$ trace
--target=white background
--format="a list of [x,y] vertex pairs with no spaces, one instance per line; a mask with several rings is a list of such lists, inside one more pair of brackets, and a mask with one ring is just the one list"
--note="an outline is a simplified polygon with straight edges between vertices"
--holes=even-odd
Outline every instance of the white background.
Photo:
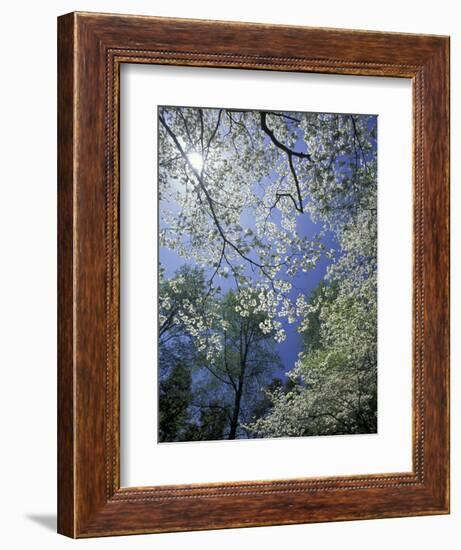
[[[159,3],[137,0],[49,1],[41,3],[18,1],[2,5],[2,59],[0,115],[1,140],[0,239],[2,258],[0,291],[1,381],[0,412],[2,444],[0,458],[1,476],[0,507],[2,548],[84,548],[227,549],[261,547],[267,549],[307,547],[386,550],[390,547],[424,549],[441,548],[458,549],[461,532],[461,406],[460,351],[461,309],[459,285],[453,283],[452,403],[452,515],[447,516],[368,521],[115,538],[74,542],[55,534],[56,452],[56,64],[56,15],[75,10],[86,10],[307,25],[446,34],[452,36],[452,134],[452,151],[460,151],[460,125],[461,61],[459,53],[461,30],[457,2],[447,0],[410,2],[391,0],[384,2],[354,1],[294,2],[234,0],[230,2],[175,0]],[[458,183],[461,177],[459,153],[452,158],[453,249],[452,281],[460,280],[460,224]]]
[[[121,348],[121,484],[127,486],[215,482],[400,472],[411,471],[412,293],[412,88],[410,79],[383,78],[271,72],[128,65],[121,72]],[[307,109],[319,112],[365,113],[378,115],[378,433],[367,435],[157,444],[156,323],[157,229],[156,150],[157,106],[162,104],[286,110]]]

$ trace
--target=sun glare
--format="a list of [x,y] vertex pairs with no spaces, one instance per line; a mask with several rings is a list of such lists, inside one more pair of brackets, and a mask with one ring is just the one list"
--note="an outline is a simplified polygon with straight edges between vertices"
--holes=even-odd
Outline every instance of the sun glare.
[[192,152],[188,154],[188,158],[193,168],[199,172],[201,172],[203,165],[203,160],[202,155],[196,152]]

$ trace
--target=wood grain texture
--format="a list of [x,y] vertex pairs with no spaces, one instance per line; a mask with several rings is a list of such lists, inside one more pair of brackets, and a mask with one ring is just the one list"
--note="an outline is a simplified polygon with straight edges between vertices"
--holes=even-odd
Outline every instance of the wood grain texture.
[[73,214],[74,210],[73,195],[74,181],[73,176],[74,156],[74,122],[73,118],[74,84],[73,58],[74,54],[74,32],[73,17],[69,16],[58,20],[58,137],[59,150],[57,171],[58,177],[58,358],[58,438],[57,446],[58,454],[58,531],[73,536],[75,535],[74,524],[75,511],[74,504],[74,482],[75,464],[73,455],[74,443],[74,384],[73,371],[74,367],[73,348],[73,309],[74,303],[73,274],[74,263]]
[[[59,292],[58,531],[72,537],[219,528],[447,513],[449,508],[449,83],[449,41],[447,37],[157,18],[100,14],[74,13],[59,17],[58,215],[59,219]],[[364,476],[131,488],[120,488],[119,475],[119,167],[119,67],[124,62],[403,77],[414,80],[414,239],[413,468],[411,472]]]

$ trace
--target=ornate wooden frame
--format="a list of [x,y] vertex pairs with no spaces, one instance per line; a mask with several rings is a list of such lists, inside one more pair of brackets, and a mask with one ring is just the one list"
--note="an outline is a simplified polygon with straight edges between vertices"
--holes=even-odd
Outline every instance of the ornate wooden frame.
[[[59,17],[58,170],[59,279],[58,380],[58,532],[73,537],[81,537],[312,522],[449,513],[449,41],[448,37],[114,15],[73,13]],[[413,468],[411,472],[316,479],[309,478],[273,481],[119,488],[119,246],[118,223],[119,181],[118,149],[119,139],[119,71],[121,63],[143,63],[401,77],[413,79],[414,131],[414,221]]]

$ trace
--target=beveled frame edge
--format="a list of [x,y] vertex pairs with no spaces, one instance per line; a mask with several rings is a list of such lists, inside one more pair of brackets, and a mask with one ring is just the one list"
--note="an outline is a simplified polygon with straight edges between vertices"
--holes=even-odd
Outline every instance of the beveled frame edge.
[[[58,268],[58,532],[74,537],[250,526],[445,513],[449,511],[449,381],[448,377],[449,313],[449,197],[448,193],[449,133],[449,38],[443,37],[144,17],[75,13],[58,18],[58,88]],[[395,474],[142,488],[119,488],[119,242],[118,238],[119,184],[119,67],[124,62],[165,64],[402,77],[414,79],[414,435],[413,471]]]

